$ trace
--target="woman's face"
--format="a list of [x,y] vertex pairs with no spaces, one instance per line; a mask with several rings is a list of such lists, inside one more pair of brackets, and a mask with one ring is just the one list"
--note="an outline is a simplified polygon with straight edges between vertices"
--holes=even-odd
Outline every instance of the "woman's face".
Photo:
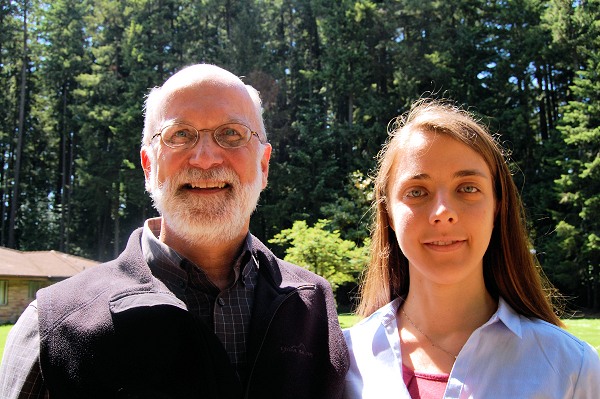
[[396,151],[387,192],[390,221],[401,250],[408,260],[412,286],[416,279],[441,284],[458,284],[474,279],[479,282],[483,282],[483,256],[487,249],[492,233],[496,206],[493,181],[489,167],[479,154],[466,145],[444,134],[409,130],[395,140],[402,140]]

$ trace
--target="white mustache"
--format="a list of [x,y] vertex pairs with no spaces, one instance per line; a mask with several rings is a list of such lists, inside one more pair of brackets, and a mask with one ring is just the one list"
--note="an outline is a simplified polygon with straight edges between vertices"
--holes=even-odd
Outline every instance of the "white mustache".
[[207,170],[197,169],[186,169],[159,183],[159,187],[161,188],[165,185],[170,186],[173,188],[178,188],[187,184],[192,184],[199,181],[215,181],[224,182],[227,184],[232,185],[239,184],[239,177],[231,169],[221,167]]

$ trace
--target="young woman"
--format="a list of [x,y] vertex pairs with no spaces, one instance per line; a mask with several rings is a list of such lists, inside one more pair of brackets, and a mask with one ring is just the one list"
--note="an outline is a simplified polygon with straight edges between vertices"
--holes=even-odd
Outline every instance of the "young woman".
[[361,287],[361,299],[357,312],[367,318],[345,332],[351,358],[351,366],[346,378],[345,398],[600,398],[600,358],[592,347],[563,330],[551,298],[553,291],[531,253],[522,206],[500,145],[470,114],[450,104],[431,100],[420,100],[406,116],[396,121],[389,139],[379,157],[379,168],[375,184],[376,215],[372,232],[372,259]]

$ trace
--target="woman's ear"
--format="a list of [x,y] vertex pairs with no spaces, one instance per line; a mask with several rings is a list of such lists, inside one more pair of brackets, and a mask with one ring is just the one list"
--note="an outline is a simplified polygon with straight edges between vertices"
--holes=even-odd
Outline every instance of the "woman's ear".
[[385,215],[387,220],[388,226],[395,232],[394,226],[394,222],[392,216],[393,215],[389,212],[389,208],[386,200],[385,197],[382,200],[382,205],[384,212],[385,210]]

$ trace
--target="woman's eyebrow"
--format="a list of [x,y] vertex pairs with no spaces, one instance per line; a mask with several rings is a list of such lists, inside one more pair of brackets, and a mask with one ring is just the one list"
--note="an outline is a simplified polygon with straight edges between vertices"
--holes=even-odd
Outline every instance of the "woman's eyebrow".
[[489,177],[488,174],[483,171],[476,169],[467,169],[465,170],[461,170],[456,172],[454,175],[455,178],[466,177],[473,176],[477,176],[486,178]]
[[[454,173],[453,177],[456,178],[475,176],[486,178],[489,177],[487,173],[478,169],[467,169],[463,170],[460,170]],[[406,176],[407,180],[430,180],[433,178],[429,174],[425,173],[417,173],[417,174]]]
[[419,173],[411,176],[407,176],[407,179],[410,180],[430,180],[431,178],[431,176],[425,173]]

